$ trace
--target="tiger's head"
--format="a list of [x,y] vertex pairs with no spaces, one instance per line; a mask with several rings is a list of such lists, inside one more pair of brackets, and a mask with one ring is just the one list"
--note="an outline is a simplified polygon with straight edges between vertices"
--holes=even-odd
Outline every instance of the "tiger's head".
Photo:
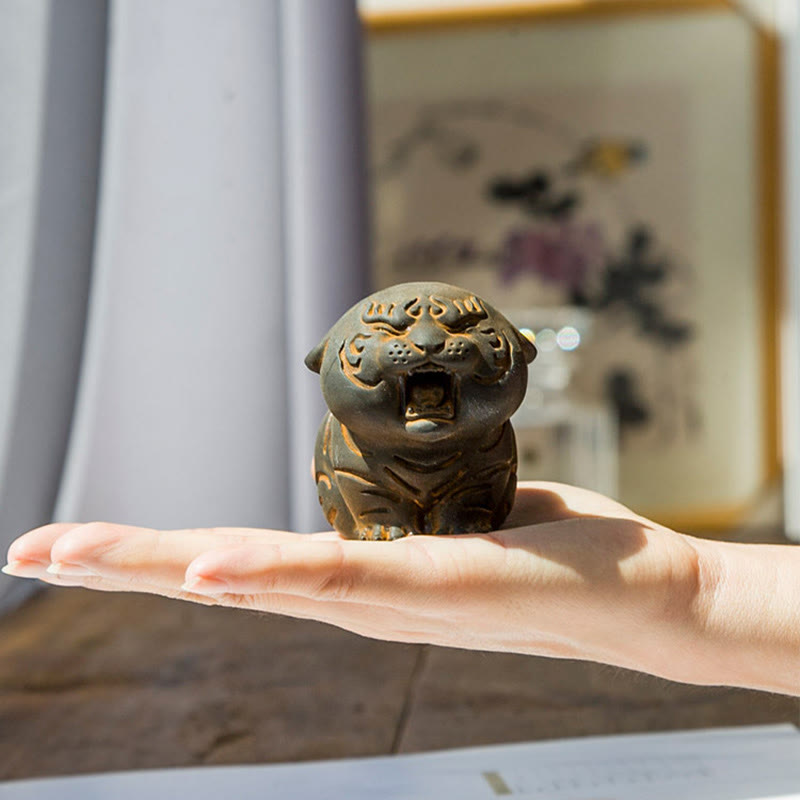
[[344,314],[305,359],[306,365],[321,376],[323,395],[333,416],[363,439],[388,444],[439,442],[454,438],[478,439],[504,423],[521,404],[527,385],[527,366],[536,356],[536,347],[501,314],[484,301],[464,289],[433,281],[399,284],[369,296]]

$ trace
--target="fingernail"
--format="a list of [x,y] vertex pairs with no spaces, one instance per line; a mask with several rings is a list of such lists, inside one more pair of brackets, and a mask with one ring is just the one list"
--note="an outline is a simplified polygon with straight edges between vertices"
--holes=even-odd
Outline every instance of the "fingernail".
[[186,580],[181,588],[184,591],[201,594],[223,594],[229,592],[229,586],[227,582],[220,579],[198,576],[194,576]]
[[61,562],[54,562],[47,567],[46,572],[52,575],[70,577],[92,577],[98,574],[93,572],[82,566]]
[[4,573],[11,576],[20,577],[38,577],[44,569],[44,564],[39,562],[17,559],[13,559],[0,569]]

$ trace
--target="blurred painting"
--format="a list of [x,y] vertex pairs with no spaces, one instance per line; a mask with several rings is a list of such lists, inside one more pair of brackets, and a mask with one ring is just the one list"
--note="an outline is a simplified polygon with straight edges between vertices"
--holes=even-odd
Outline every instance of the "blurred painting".
[[406,280],[435,279],[466,286],[514,317],[528,308],[573,306],[593,314],[592,336],[584,348],[573,387],[584,399],[612,407],[619,429],[621,500],[664,519],[731,519],[756,497],[764,484],[769,396],[762,367],[767,341],[758,208],[757,87],[752,28],[735,14],[714,12],[587,21],[412,32],[374,37],[370,44],[371,116],[371,179],[374,220],[374,279],[379,287]]

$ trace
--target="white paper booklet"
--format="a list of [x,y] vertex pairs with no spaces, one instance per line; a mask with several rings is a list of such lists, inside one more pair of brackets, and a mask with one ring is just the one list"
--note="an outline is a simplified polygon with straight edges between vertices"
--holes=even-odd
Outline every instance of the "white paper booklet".
[[194,800],[463,800],[494,800],[498,797],[579,800],[778,800],[800,800],[800,732],[790,724],[670,733],[597,737],[473,748],[417,754],[280,765],[183,768],[29,780],[0,783],[0,800],[153,800],[183,798]]

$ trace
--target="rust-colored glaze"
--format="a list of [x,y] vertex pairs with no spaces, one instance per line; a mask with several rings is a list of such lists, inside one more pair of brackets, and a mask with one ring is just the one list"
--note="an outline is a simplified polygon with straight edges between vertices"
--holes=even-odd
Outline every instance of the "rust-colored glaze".
[[442,283],[422,282],[397,285],[373,294],[347,311],[306,359],[307,366],[320,374],[323,393],[330,410],[320,427],[315,454],[315,472],[320,500],[326,519],[348,538],[391,540],[413,533],[442,534],[487,531],[498,528],[512,507],[516,484],[516,447],[509,418],[522,402],[527,384],[527,366],[536,356],[535,346],[500,313],[468,291]]

